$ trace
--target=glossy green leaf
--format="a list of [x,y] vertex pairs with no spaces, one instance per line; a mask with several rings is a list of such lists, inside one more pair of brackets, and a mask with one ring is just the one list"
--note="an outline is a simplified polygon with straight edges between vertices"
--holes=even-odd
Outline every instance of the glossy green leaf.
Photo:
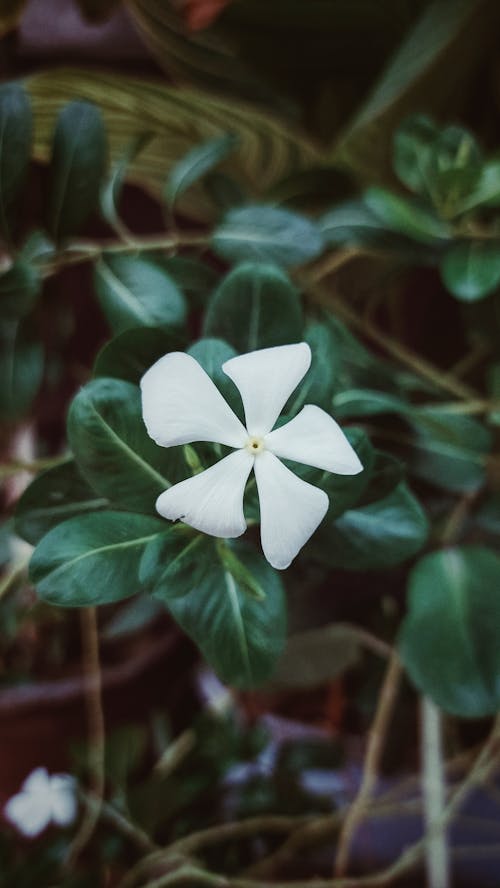
[[437,135],[438,129],[435,123],[428,117],[422,114],[417,114],[405,119],[395,131],[393,149],[393,166],[398,177],[410,190],[424,195],[428,193],[427,165],[432,145]]
[[443,282],[448,289],[459,299],[466,302],[472,302],[483,298],[496,290],[500,284],[500,242],[474,240],[454,243],[445,254],[440,264],[440,271]]
[[349,245],[388,248],[398,243],[398,238],[367,206],[362,200],[348,200],[327,211],[320,219],[318,223],[326,243],[331,246]]
[[102,185],[100,191],[100,206],[102,215],[119,234],[123,233],[126,229],[119,215],[119,203],[128,170],[131,163],[148,143],[151,138],[151,133],[143,132],[134,136],[126,147],[122,154],[113,165],[108,178]]
[[100,631],[100,638],[106,641],[124,640],[135,635],[155,622],[164,612],[164,608],[160,602],[146,594],[140,594],[123,604],[117,612],[113,614]]
[[204,576],[215,556],[213,539],[203,534],[195,532],[184,525],[164,523],[164,533],[150,542],[142,555],[139,574],[142,587],[154,595],[164,603],[183,596],[198,588],[203,582]]
[[428,532],[428,523],[421,506],[404,483],[400,483],[389,495],[382,499],[359,508],[348,510],[336,521],[327,520],[311,542],[310,549],[318,559],[331,567],[353,570],[364,570],[388,568],[407,560],[416,554],[425,543]]
[[304,378],[285,406],[282,412],[291,417],[298,413],[305,404],[315,404],[329,410],[333,390],[339,369],[340,357],[335,338],[331,329],[327,324],[316,321],[310,321],[306,326],[302,339],[309,344],[311,351],[311,365]]
[[123,512],[110,511],[71,518],[53,529],[41,540],[34,553],[30,565],[30,577],[36,586],[39,596],[47,602],[60,606],[90,606],[109,603],[129,597],[139,591],[138,569],[141,556],[147,544],[164,530],[164,523],[159,519]]
[[237,543],[230,547],[235,558],[251,576],[262,592],[261,599],[251,594],[220,556],[206,563],[206,570],[200,583],[188,594],[168,604],[170,611],[176,620],[200,648],[209,663],[223,681],[237,687],[251,687],[262,683],[271,673],[284,646],[286,630],[286,609],[282,581],[278,573],[270,567],[262,556],[243,544]]
[[383,451],[375,450],[372,457],[370,475],[367,484],[362,491],[359,505],[366,505],[387,498],[405,478],[405,467],[402,462],[390,454]]
[[429,152],[426,165],[429,196],[443,217],[452,218],[461,212],[462,199],[467,198],[476,185],[480,176],[483,159],[479,147],[471,133],[462,127],[451,125],[438,132]]
[[212,247],[216,253],[231,262],[249,261],[272,262],[285,267],[298,266],[313,259],[323,251],[324,243],[319,227],[305,217],[289,210],[263,205],[254,205],[230,210],[212,233]]
[[457,207],[457,211],[462,213],[470,211],[482,206],[489,206],[498,207],[500,204],[500,158],[496,156],[482,164],[477,178],[473,186],[469,189],[468,193],[463,195]]
[[99,301],[109,323],[115,333],[139,326],[182,326],[186,316],[186,306],[184,297],[171,277],[156,263],[150,259],[135,255],[106,253],[95,263],[94,282]]
[[187,350],[188,354],[195,358],[211,378],[236,413],[241,416],[242,412],[242,404],[241,397],[235,385],[222,369],[222,364],[237,354],[234,348],[224,341],[216,338],[202,338],[190,346]]
[[206,193],[211,199],[215,206],[223,213],[240,206],[248,202],[248,197],[243,189],[237,181],[226,174],[219,171],[215,171],[208,174],[204,180],[204,189]]
[[409,609],[401,630],[399,645],[401,656],[410,677],[419,690],[426,694],[447,712],[463,717],[477,718],[495,714],[500,707],[500,557],[486,547],[470,546],[434,552],[420,560],[411,573],[409,583]]
[[243,353],[262,348],[296,342],[302,340],[303,324],[302,311],[298,295],[288,276],[276,266],[259,263],[243,263],[226,276],[211,298],[206,312],[204,332],[206,336],[223,339]]
[[173,256],[166,259],[156,259],[175,282],[178,287],[195,306],[200,306],[204,308],[210,295],[217,285],[220,279],[220,274],[211,266],[198,260],[181,256]]
[[182,158],[178,161],[170,171],[165,188],[164,195],[169,206],[173,209],[178,196],[211,171],[229,155],[239,143],[237,137],[230,132],[222,136],[214,138],[194,147]]
[[466,492],[475,490],[484,483],[486,459],[491,448],[492,440],[490,431],[478,421],[468,416],[444,412],[438,407],[414,408],[407,418],[413,427],[414,435],[413,440],[414,450],[411,460],[411,470],[419,477],[442,488],[456,492]]
[[7,320],[16,320],[28,314],[34,307],[41,289],[41,283],[38,273],[34,267],[24,260],[17,260],[10,269],[0,275],[0,318]]
[[105,344],[97,356],[94,367],[94,377],[111,377],[121,379],[137,385],[147,369],[161,357],[171,351],[184,350],[185,342],[178,331],[159,328],[141,327],[128,329]]
[[32,138],[32,115],[30,99],[22,86],[17,83],[8,83],[0,86],[0,231],[9,238],[10,232],[11,214],[15,202],[24,184],[31,156]]
[[449,238],[449,231],[446,225],[430,209],[413,198],[403,197],[382,188],[372,187],[364,193],[364,200],[367,206],[380,221],[390,230],[423,244],[434,245],[436,240],[443,240]]
[[100,185],[105,169],[107,154],[106,134],[101,113],[95,105],[85,101],[73,101],[64,107],[58,116],[53,139],[52,152],[49,170],[49,183],[47,213],[48,231],[58,243],[62,239],[78,232],[98,203]]
[[148,435],[142,417],[140,393],[136,386],[118,379],[99,378],[91,381],[75,396],[70,408],[68,418],[68,434],[69,442],[81,472],[95,491],[121,508],[155,514],[155,502],[159,494],[169,487],[172,482],[179,480],[178,473],[182,471],[179,448],[159,448]]
[[43,378],[45,358],[43,346],[32,329],[24,322],[10,321],[3,323],[0,327],[0,378],[2,382],[0,389],[0,416],[5,419],[16,419],[28,412],[39,390]]
[[97,496],[81,475],[74,460],[70,459],[61,464],[45,471],[34,479],[18,501],[15,514],[15,528],[17,533],[31,544],[36,545],[44,535],[57,525],[70,518],[90,512],[96,512],[107,507],[108,503],[107,499]]
[[409,408],[408,403],[398,395],[374,389],[359,389],[346,389],[335,394],[333,398],[333,410],[336,416],[345,418],[373,416],[381,414],[405,414]]

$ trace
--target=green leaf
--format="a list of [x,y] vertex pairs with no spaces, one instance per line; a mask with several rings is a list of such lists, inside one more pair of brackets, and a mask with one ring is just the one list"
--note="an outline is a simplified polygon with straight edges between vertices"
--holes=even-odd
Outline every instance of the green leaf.
[[405,242],[384,224],[367,206],[363,200],[348,200],[327,211],[318,221],[325,242],[331,246],[351,245],[390,249],[401,245]]
[[37,270],[27,262],[22,260],[17,260],[7,271],[0,275],[0,318],[7,320],[16,320],[30,313],[34,307],[41,289],[41,282]]
[[176,331],[157,328],[140,327],[128,329],[105,344],[97,356],[94,367],[94,377],[111,377],[121,379],[137,385],[147,369],[161,357],[171,351],[183,350],[185,343],[180,334]]
[[500,535],[500,494],[496,493],[490,493],[482,503],[480,507],[474,516],[474,520],[480,528],[490,534]]
[[154,261],[136,255],[106,253],[95,263],[94,282],[99,301],[109,323],[116,334],[133,327],[162,325],[182,326],[186,316],[186,306],[184,297],[171,277]]
[[226,342],[220,339],[212,338],[202,338],[190,346],[186,351],[200,364],[216,385],[232,408],[240,415],[242,411],[241,397],[236,387],[222,369],[222,364],[237,354],[235,350]]
[[176,620],[200,648],[209,663],[222,680],[236,687],[250,687],[260,684],[270,675],[283,648],[286,634],[286,611],[283,585],[278,573],[271,568],[262,556],[243,544],[237,543],[231,546],[233,554],[264,594],[260,599],[250,594],[219,556],[207,563],[202,581],[187,595],[169,603],[169,609]]
[[341,418],[373,416],[383,414],[406,414],[410,408],[409,404],[400,397],[391,393],[377,390],[356,388],[340,391],[333,396],[333,409],[336,416]]
[[35,478],[18,501],[15,514],[15,528],[17,533],[31,544],[36,545],[44,535],[54,527],[67,519],[92,511],[93,512],[106,508],[108,501],[102,497],[98,497],[81,475],[74,461],[70,459],[59,465],[49,469]]
[[156,497],[179,478],[181,452],[179,448],[160,448],[149,438],[142,417],[140,390],[130,383],[116,379],[99,378],[91,381],[75,396],[70,408],[68,418],[68,438],[73,452],[82,473],[94,490],[121,508],[154,514]]
[[[142,121],[147,121],[147,128],[152,134],[151,141],[130,164],[130,180],[159,198],[164,188],[165,173],[196,144],[230,130],[238,135],[242,149],[231,158],[231,168],[236,178],[247,183],[251,194],[261,194],[290,171],[309,166],[320,156],[317,147],[275,117],[241,102],[200,93],[163,82],[159,89],[157,79],[100,71],[62,69],[58,68],[31,76],[26,85],[32,97],[37,117],[36,140],[36,156],[42,160],[48,159],[50,138],[57,112],[63,103],[75,98],[87,99],[99,105],[106,123],[112,162],[123,155],[123,146],[135,136]],[[214,204],[197,189],[191,189],[182,196],[179,207],[189,218],[206,221],[214,218]]]
[[161,260],[161,265],[176,283],[179,288],[193,303],[197,307],[205,307],[208,297],[220,280],[220,274],[210,266],[200,261],[182,256],[175,256]]
[[424,195],[428,195],[427,180],[427,166],[431,148],[438,132],[436,124],[428,117],[422,114],[417,114],[405,119],[398,128],[394,136],[393,157],[393,166],[398,177],[410,190]]
[[203,582],[204,576],[215,556],[213,539],[203,534],[196,533],[186,526],[181,524],[170,525],[164,524],[164,533],[150,542],[143,553],[139,570],[139,575],[142,586],[164,603],[183,596],[198,588]]
[[434,245],[436,240],[449,239],[449,231],[446,225],[428,208],[414,199],[402,197],[382,188],[371,187],[364,193],[364,200],[367,206],[388,229],[423,244]]
[[30,565],[30,578],[36,585],[39,596],[47,602],[60,606],[90,606],[115,602],[135,594],[139,590],[138,569],[141,556],[147,544],[165,529],[162,520],[140,515],[112,511],[75,517],[53,528],[41,541],[34,552]]
[[238,352],[243,353],[262,348],[296,342],[302,340],[303,320],[301,306],[297,292],[286,274],[276,266],[259,263],[244,263],[233,270],[226,276],[211,298],[206,312],[204,332],[206,336],[223,339],[235,347]]
[[456,208],[458,212],[463,213],[468,212],[482,206],[492,207],[498,207],[500,204],[500,158],[497,156],[486,161],[481,167],[477,178],[473,186],[468,191],[468,193],[463,195]]
[[214,138],[194,147],[182,158],[178,161],[170,171],[164,193],[165,198],[169,206],[173,208],[179,195],[210,172],[230,154],[238,144],[238,137],[231,133],[227,133],[219,137]]
[[31,158],[32,136],[32,113],[30,99],[22,86],[17,83],[8,83],[0,86],[0,230],[8,239],[10,234],[11,210],[23,187]]
[[316,321],[310,321],[307,325],[302,339],[310,345],[312,358],[311,365],[304,378],[296,391],[292,394],[283,411],[287,415],[292,417],[306,404],[315,404],[328,410],[330,406],[331,398],[339,367],[339,353],[335,337],[331,329],[327,324]]
[[331,567],[353,570],[363,570],[389,568],[414,556],[424,545],[428,532],[427,519],[420,505],[404,483],[400,483],[389,495],[380,500],[359,508],[348,510],[335,522],[327,520],[308,547],[317,558]]
[[443,217],[451,218],[462,212],[461,205],[464,198],[466,199],[475,186],[480,176],[483,159],[479,148],[472,134],[467,130],[458,126],[449,126],[438,132],[428,154],[426,170],[429,196]]
[[248,202],[248,197],[245,192],[233,178],[219,171],[215,171],[207,175],[204,181],[204,190],[210,197],[215,206],[222,212],[238,207]]
[[44,370],[44,351],[41,343],[34,333],[31,327],[21,322],[11,321],[2,323],[0,330],[0,377],[2,381],[0,388],[0,415],[5,419],[15,420],[28,412],[38,392],[42,381]]
[[405,476],[405,468],[402,462],[394,457],[390,454],[383,451],[375,450],[372,459],[370,475],[367,486],[363,489],[359,504],[363,506],[386,498],[403,480]]
[[409,609],[401,630],[399,645],[401,656],[410,677],[419,690],[426,694],[447,712],[463,717],[477,718],[495,714],[500,706],[500,598],[498,594],[500,581],[500,557],[485,547],[471,546],[435,552],[421,559],[411,573],[409,583]]
[[48,230],[56,242],[78,232],[97,205],[100,186],[106,163],[107,152],[106,135],[102,116],[97,107],[87,101],[73,101],[62,109],[57,119],[53,140],[52,155],[49,170],[49,185],[47,215]]
[[333,680],[357,664],[360,659],[361,651],[355,632],[341,625],[330,624],[290,636],[271,679],[266,689],[273,690],[315,688]]
[[407,115],[421,110],[424,96],[426,111],[449,115],[457,113],[458,102],[462,102],[465,87],[480,69],[483,62],[484,47],[492,30],[496,32],[498,21],[498,10],[495,3],[487,6],[480,0],[434,0],[423,6],[416,24],[408,29],[400,45],[383,70],[365,102],[337,143],[334,158],[368,182],[379,181],[390,176],[389,161],[391,143],[395,127]]
[[122,606],[118,612],[113,614],[111,618],[100,631],[100,636],[103,640],[110,641],[126,639],[152,624],[164,611],[162,604],[148,595],[138,595]]
[[305,217],[289,210],[263,205],[254,205],[230,210],[212,233],[212,247],[217,254],[232,262],[247,261],[273,262],[284,267],[298,266],[318,256],[323,250],[324,244],[320,229]]
[[119,217],[118,208],[122,191],[129,166],[151,139],[151,133],[145,132],[134,135],[121,156],[114,163],[107,180],[102,185],[99,198],[101,212],[104,218],[120,235],[128,231]]
[[473,302],[483,298],[496,290],[500,284],[500,243],[489,241],[474,241],[455,242],[447,251],[440,263],[440,271],[443,282],[450,292],[459,299],[466,302]]
[[414,451],[411,462],[411,469],[417,476],[439,487],[456,492],[467,492],[475,490],[484,483],[486,459],[492,444],[492,437],[490,431],[478,421],[470,417],[445,412],[437,407],[413,408],[407,418],[414,430]]

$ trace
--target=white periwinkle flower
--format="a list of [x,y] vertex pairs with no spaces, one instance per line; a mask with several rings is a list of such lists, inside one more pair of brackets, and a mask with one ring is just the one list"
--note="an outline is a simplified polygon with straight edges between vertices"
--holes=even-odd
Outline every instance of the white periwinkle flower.
[[39,767],[34,770],[23,783],[20,792],[9,799],[4,808],[4,815],[23,835],[32,838],[40,834],[49,824],[53,823],[61,827],[68,826],[75,821],[77,813],[77,806],[76,786],[74,778],[66,774],[54,774],[50,777],[45,767]]
[[246,526],[243,510],[244,488],[253,467],[255,474],[260,506],[262,547],[267,560],[276,569],[286,569],[316,529],[326,513],[329,502],[325,492],[299,478],[281,462],[280,457],[332,472],[350,475],[362,471],[362,464],[338,425],[321,407],[305,405],[297,416],[279,428],[272,430],[286,402],[311,365],[311,352],[306,342],[258,350],[226,361],[222,368],[239,389],[245,412],[246,428],[236,416],[210,378],[193,357],[181,352],[170,353],[161,358],[146,372],[141,381],[143,414],[148,433],[160,445],[166,447],[202,441],[218,443],[234,448],[233,452],[205,471],[172,486],[160,495],[156,503],[157,510],[165,519],[180,519],[199,531],[221,538],[234,538],[244,533]]

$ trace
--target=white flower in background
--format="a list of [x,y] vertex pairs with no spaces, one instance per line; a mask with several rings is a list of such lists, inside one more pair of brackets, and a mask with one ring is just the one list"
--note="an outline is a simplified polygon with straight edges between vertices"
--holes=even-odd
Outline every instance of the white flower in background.
[[76,784],[74,778],[66,774],[55,774],[50,777],[45,767],[39,767],[34,770],[23,783],[20,792],[9,799],[4,808],[4,816],[24,835],[31,838],[40,834],[49,824],[53,823],[61,827],[68,826],[76,819],[78,804],[76,794]]
[[337,423],[321,407],[305,405],[297,416],[278,429],[272,430],[286,402],[311,365],[311,352],[306,342],[254,351],[228,360],[222,368],[239,389],[245,412],[246,428],[233,412],[210,378],[193,357],[181,352],[170,353],[161,358],[146,372],[141,381],[143,414],[148,433],[160,445],[166,447],[202,441],[218,443],[234,448],[233,452],[208,469],[167,489],[156,501],[156,509],[165,519],[180,519],[197,530],[220,538],[234,538],[244,533],[246,526],[243,510],[244,488],[253,467],[255,474],[260,506],[262,547],[267,560],[276,569],[286,569],[319,525],[328,509],[328,496],[324,491],[300,479],[281,462],[280,457],[339,474],[358,474],[363,468],[355,452]]

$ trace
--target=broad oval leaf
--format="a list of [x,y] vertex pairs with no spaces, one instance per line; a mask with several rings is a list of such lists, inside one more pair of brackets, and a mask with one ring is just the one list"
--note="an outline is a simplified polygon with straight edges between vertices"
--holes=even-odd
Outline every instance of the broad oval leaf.
[[310,345],[312,357],[311,365],[300,385],[290,398],[282,411],[290,417],[298,413],[305,404],[315,404],[328,410],[330,406],[331,398],[334,386],[338,373],[340,361],[340,356],[335,337],[332,330],[327,324],[316,321],[310,321],[306,326],[302,339]]
[[323,251],[324,243],[319,227],[304,216],[286,209],[262,205],[254,205],[230,210],[212,233],[212,247],[217,254],[232,262],[249,261],[273,262],[284,267],[298,266],[313,259]]
[[496,290],[500,285],[500,242],[482,241],[466,241],[456,243],[446,252],[440,264],[440,271],[443,282],[449,291],[461,301],[474,302],[483,298]]
[[179,480],[182,456],[180,448],[162,448],[157,446],[148,435],[142,418],[141,399],[138,387],[122,380],[107,378],[99,378],[91,381],[75,396],[70,408],[68,418],[68,438],[80,470],[94,490],[121,508],[155,514],[155,499],[174,481]]
[[242,418],[242,404],[241,397],[235,385],[222,369],[222,364],[236,355],[235,349],[223,340],[215,338],[202,338],[190,346],[187,350],[188,354],[195,358],[214,382],[234,411]]
[[167,528],[164,524],[164,533],[151,541],[147,546],[142,556],[139,571],[139,576],[142,586],[164,603],[183,596],[198,588],[203,581],[207,566],[214,557],[214,540],[204,534],[194,532],[185,525],[177,524]]
[[60,606],[90,606],[109,603],[129,597],[139,591],[138,569],[141,556],[147,544],[165,529],[162,520],[142,515],[110,511],[71,518],[53,529],[41,540],[32,557],[30,565],[30,576],[41,598],[50,603]]
[[100,207],[102,215],[121,237],[124,234],[129,235],[128,230],[120,218],[118,209],[121,195],[130,163],[131,163],[148,143],[151,137],[150,132],[135,134],[120,157],[114,163],[107,180],[100,189]]
[[427,695],[446,711],[458,716],[477,718],[495,714],[500,707],[500,557],[486,547],[470,546],[431,553],[420,560],[410,574],[408,613],[403,623],[399,641],[400,653],[410,677],[419,690]]
[[8,83],[0,86],[0,229],[5,236],[9,237],[10,233],[11,209],[24,184],[31,156],[32,134],[32,113],[30,100],[24,88],[19,83]]
[[186,304],[182,294],[168,273],[151,259],[133,255],[105,253],[96,263],[94,273],[94,282],[99,301],[109,323],[115,333],[139,326],[181,326],[186,316]]
[[[205,561],[204,577],[193,590],[183,597],[168,603],[169,610],[182,628],[191,636],[220,678],[235,687],[250,687],[258,685],[269,677],[284,646],[286,631],[286,609],[282,580],[261,555],[242,543],[236,543],[230,547],[234,558],[227,563],[220,555]],[[248,572],[256,586],[262,590],[262,597],[250,594],[234,567],[234,560],[240,561],[242,572]]]
[[449,229],[426,205],[417,202],[415,198],[402,197],[382,188],[373,187],[366,190],[364,200],[367,206],[388,229],[395,232],[427,245],[434,245],[436,241],[444,240],[449,238]]
[[273,265],[258,263],[244,263],[233,270],[227,275],[213,295],[206,310],[204,335],[225,340],[242,353],[268,347],[301,341],[303,329],[303,316],[298,294],[285,272]]
[[183,350],[185,343],[181,336],[177,331],[142,326],[129,329],[115,337],[105,344],[97,356],[94,368],[94,377],[111,377],[121,379],[137,385],[147,369],[161,357],[171,351]]
[[405,119],[398,128],[394,136],[393,155],[393,166],[398,177],[410,190],[424,195],[428,193],[427,165],[432,145],[438,133],[438,129],[435,123],[427,115],[417,114]]
[[400,563],[415,555],[425,543],[428,533],[428,523],[423,509],[404,483],[400,483],[388,496],[364,506],[346,511],[339,519],[334,522],[327,520],[308,546],[320,561],[330,566],[350,570],[363,570],[388,568]]
[[64,107],[58,116],[53,139],[52,152],[49,170],[49,184],[47,214],[48,230],[56,242],[78,232],[98,203],[100,185],[105,168],[107,156],[106,134],[102,117],[98,108],[88,101],[73,101]]
[[219,137],[214,138],[194,147],[182,158],[178,161],[170,171],[164,193],[165,198],[169,206],[173,209],[178,196],[212,170],[229,155],[238,143],[238,137],[231,133],[227,133]]
[[90,512],[95,512],[107,507],[108,499],[97,495],[80,474],[74,460],[70,459],[61,464],[45,471],[35,478],[23,494],[17,504],[15,514],[15,528],[17,533],[31,544],[36,545],[44,535],[57,525],[70,518]]
[[492,445],[492,436],[490,430],[472,417],[448,413],[437,407],[428,407],[413,408],[406,417],[413,429],[413,451],[410,464],[412,472],[419,477],[444,489],[459,493],[476,490],[484,483],[487,458]]
[[41,289],[41,282],[37,270],[27,262],[19,259],[7,271],[0,275],[0,318],[8,320],[16,320],[28,314],[34,307]]

